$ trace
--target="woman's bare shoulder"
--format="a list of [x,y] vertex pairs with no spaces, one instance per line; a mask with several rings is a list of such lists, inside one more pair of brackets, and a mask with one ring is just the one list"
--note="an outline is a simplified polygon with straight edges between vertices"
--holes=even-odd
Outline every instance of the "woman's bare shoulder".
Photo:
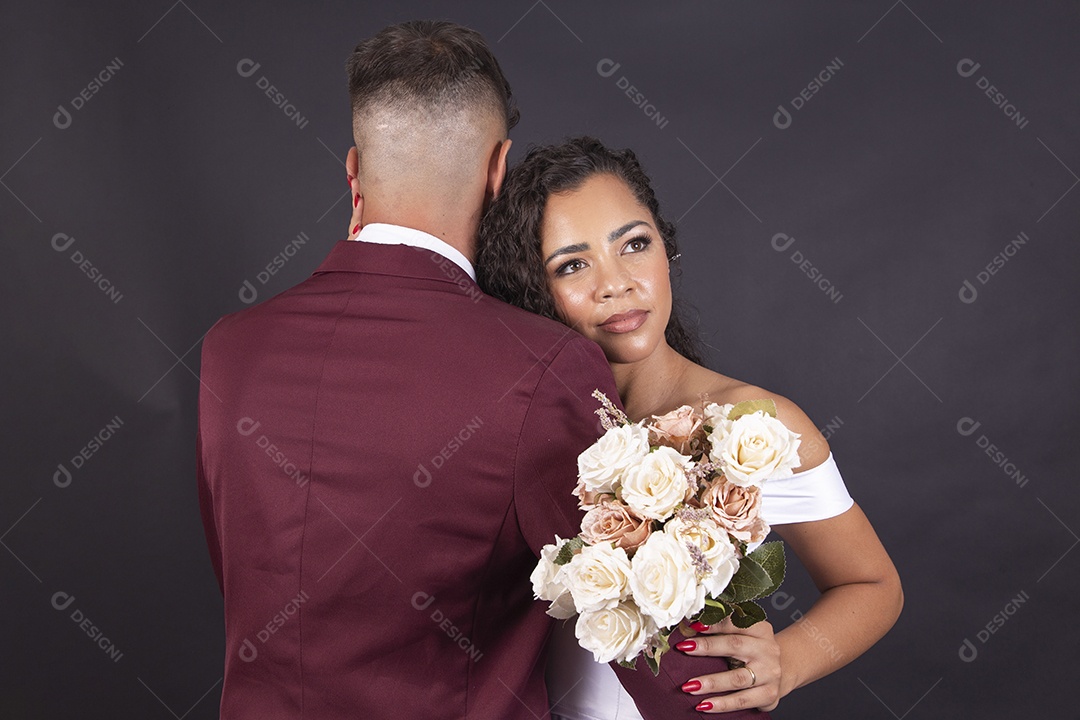
[[830,451],[828,443],[814,423],[798,405],[786,397],[757,386],[709,371],[715,378],[715,382],[703,394],[708,402],[714,402],[721,405],[729,403],[734,404],[748,400],[773,399],[777,409],[777,418],[789,429],[799,434],[801,441],[799,449],[801,464],[795,471],[807,470],[823,463],[828,457]]

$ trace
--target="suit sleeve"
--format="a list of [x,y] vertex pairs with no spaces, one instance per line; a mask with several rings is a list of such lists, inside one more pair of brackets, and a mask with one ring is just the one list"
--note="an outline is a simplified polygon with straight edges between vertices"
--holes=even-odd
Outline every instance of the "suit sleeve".
[[599,438],[603,431],[595,411],[601,404],[591,395],[597,388],[617,403],[618,396],[609,366],[598,345],[582,337],[575,336],[561,348],[543,373],[535,389],[521,429],[515,465],[515,509],[523,537],[538,557],[542,546],[553,542],[556,534],[565,539],[579,534],[582,514],[578,507],[578,500],[572,493],[577,481],[577,456]]
[[214,572],[221,590],[224,594],[222,567],[222,556],[212,495],[204,469],[202,439],[200,422],[196,439],[197,482],[200,511],[205,535]]

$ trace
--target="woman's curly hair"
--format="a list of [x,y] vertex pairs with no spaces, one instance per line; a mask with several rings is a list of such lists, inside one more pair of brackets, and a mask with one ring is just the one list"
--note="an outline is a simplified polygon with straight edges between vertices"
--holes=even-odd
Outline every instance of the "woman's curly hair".
[[[624,181],[639,203],[650,211],[669,260],[678,254],[674,225],[660,214],[659,204],[648,177],[631,149],[611,150],[593,137],[577,137],[558,144],[532,148],[521,162],[509,171],[501,190],[481,223],[476,267],[479,285],[483,291],[508,303],[561,322],[544,270],[540,232],[544,210],[549,195],[574,191],[593,175],[606,173]],[[665,333],[668,345],[695,363],[702,363],[698,338],[686,329],[679,312],[679,303],[673,298],[672,311]]]

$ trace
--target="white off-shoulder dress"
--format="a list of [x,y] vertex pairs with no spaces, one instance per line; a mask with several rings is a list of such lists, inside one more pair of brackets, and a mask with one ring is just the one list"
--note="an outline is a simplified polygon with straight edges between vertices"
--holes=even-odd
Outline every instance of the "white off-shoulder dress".
[[[552,705],[552,720],[643,720],[632,699],[624,689],[610,666],[595,662],[591,653],[579,647],[574,631],[574,618],[556,623],[550,642],[546,675],[549,697]],[[826,519],[841,514],[850,508],[853,503],[831,453],[822,464],[784,479],[766,481],[762,486],[762,514],[769,526]]]

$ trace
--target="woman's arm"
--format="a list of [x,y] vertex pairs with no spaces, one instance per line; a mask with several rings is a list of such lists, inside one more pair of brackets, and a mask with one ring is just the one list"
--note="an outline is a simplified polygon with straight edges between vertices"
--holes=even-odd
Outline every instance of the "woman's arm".
[[822,594],[806,614],[777,635],[782,658],[783,694],[821,678],[852,661],[876,643],[896,622],[903,604],[903,592],[897,571],[861,508],[856,505],[838,517],[820,521],[779,526],[776,530],[805,566]]
[[[806,567],[821,594],[813,606],[792,625],[775,635],[767,622],[741,631],[728,620],[693,639],[694,649],[686,649],[687,654],[734,657],[745,661],[754,674],[744,669],[693,678],[687,687],[694,688],[693,680],[701,684],[690,692],[711,706],[704,712],[723,712],[747,707],[774,708],[783,696],[838,669],[866,651],[893,626],[904,601],[899,577],[888,555],[862,510],[856,505],[840,515],[823,520],[774,526],[775,530]],[[778,417],[790,428],[802,434],[803,444],[800,448],[801,469],[813,468],[828,457],[828,444],[805,415],[789,401],[777,397]],[[714,693],[734,691],[728,695],[714,698]]]

